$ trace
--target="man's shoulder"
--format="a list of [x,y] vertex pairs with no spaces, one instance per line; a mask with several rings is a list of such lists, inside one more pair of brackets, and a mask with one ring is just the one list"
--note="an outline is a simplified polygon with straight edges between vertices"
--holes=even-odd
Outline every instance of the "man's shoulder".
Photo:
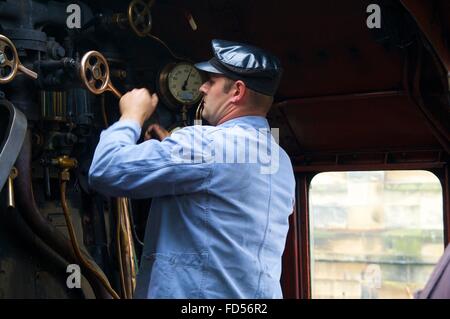
[[220,130],[220,128],[215,126],[207,125],[190,125],[192,126],[187,126],[179,129],[173,132],[173,134],[187,134],[202,133],[206,133],[204,132],[211,133]]
[[182,143],[186,142],[196,144],[208,144],[214,140],[215,132],[221,129],[213,126],[205,125],[194,125],[188,126],[182,128],[175,131],[171,134],[169,139],[174,141],[178,143]]

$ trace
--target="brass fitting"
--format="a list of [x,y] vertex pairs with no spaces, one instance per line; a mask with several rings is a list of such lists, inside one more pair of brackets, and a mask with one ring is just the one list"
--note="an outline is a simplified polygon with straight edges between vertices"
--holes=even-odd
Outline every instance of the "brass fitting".
[[66,155],[63,155],[51,160],[51,164],[58,167],[62,169],[66,169],[66,170],[75,168],[78,165],[77,160]]
[[77,160],[66,155],[65,155],[57,157],[51,160],[51,164],[61,169],[59,176],[62,181],[69,181],[70,179],[70,174],[69,170],[75,168],[77,165]]
[[18,175],[18,171],[16,167],[12,167],[10,174],[8,178],[7,189],[7,206],[11,208],[15,208],[15,201],[14,188],[13,181]]
[[69,181],[70,179],[70,173],[68,169],[63,169],[60,173],[60,179],[63,181]]

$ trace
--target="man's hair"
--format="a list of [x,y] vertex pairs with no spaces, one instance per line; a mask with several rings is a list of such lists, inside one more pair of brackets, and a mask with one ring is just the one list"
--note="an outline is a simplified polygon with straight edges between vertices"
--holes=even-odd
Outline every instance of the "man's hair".
[[223,88],[223,92],[227,94],[231,89],[233,85],[236,81],[226,77],[223,79],[225,79]]
[[[273,96],[270,96],[262,94],[251,89],[247,88],[249,102],[252,106],[260,108],[262,107],[264,108],[266,112],[268,112],[273,102]],[[229,93],[229,92],[233,86],[236,81],[228,78],[225,78],[225,80],[223,88],[223,92],[225,93]]]

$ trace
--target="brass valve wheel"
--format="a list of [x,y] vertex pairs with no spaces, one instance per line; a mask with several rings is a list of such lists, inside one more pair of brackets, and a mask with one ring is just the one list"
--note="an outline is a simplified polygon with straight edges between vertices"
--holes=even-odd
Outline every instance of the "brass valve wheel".
[[130,2],[128,9],[128,20],[130,25],[133,30],[138,36],[143,37],[149,35],[152,27],[152,19],[151,15],[150,8],[154,1],[152,1],[148,4],[141,0],[134,0]]
[[113,85],[110,78],[110,72],[108,63],[106,59],[100,52],[96,51],[89,51],[82,57],[80,69],[80,76],[84,84],[89,91],[96,95],[101,94],[106,91],[110,91],[120,99],[122,95]]
[[8,83],[14,79],[18,71],[19,71],[34,79],[37,79],[38,74],[28,69],[21,64],[18,55],[17,51],[14,45],[10,39],[0,34],[0,84],[4,84]]

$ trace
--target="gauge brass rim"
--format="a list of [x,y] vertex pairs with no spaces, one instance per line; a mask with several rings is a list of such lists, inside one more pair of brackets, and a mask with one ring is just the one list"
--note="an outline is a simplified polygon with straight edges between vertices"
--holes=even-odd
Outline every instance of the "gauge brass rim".
[[[14,79],[17,73],[19,66],[19,62],[17,50],[11,40],[5,36],[0,35],[0,68],[9,67],[11,70],[7,76],[0,76],[0,84],[4,84],[9,82]],[[7,50],[10,50],[12,57],[8,58]]]
[[106,59],[100,52],[96,51],[88,51],[82,58],[81,62],[80,75],[82,80],[84,84],[88,90],[95,94],[100,94],[107,90],[109,85],[110,79],[109,67],[108,63]]
[[[188,103],[183,103],[174,98],[170,91],[168,81],[168,77],[170,73],[177,65],[184,64],[188,65],[195,68],[192,63],[185,61],[180,62],[173,62],[168,64],[162,69],[160,73],[158,86],[159,88],[160,95],[163,101],[170,109],[175,111],[180,109],[181,105],[191,106],[199,102],[202,98],[201,94],[194,100]],[[205,81],[202,74],[200,71],[200,75],[203,81]]]
[[128,17],[129,23],[131,27],[136,34],[141,37],[144,37],[151,33],[150,32],[152,27],[152,19],[151,15],[150,8],[154,1],[151,1],[150,5],[145,3],[143,0],[134,0],[129,4],[128,11]]

